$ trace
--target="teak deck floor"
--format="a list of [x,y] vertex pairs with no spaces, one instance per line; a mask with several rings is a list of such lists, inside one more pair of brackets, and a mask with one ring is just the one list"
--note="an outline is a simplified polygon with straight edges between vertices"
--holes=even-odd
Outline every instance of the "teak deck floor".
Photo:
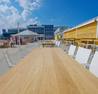
[[6,74],[4,76],[0,77],[0,94],[98,94],[98,79],[94,76],[88,71],[81,66],[75,61],[67,55],[59,48],[39,48],[32,50],[32,52],[27,56],[18,64],[13,68]]

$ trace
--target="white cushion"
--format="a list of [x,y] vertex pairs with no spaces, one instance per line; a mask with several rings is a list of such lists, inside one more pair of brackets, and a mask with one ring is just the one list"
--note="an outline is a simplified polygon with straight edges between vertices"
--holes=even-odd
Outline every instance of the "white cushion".
[[98,51],[96,51],[92,60],[91,64],[89,68],[90,72],[91,72],[96,76],[98,77]]
[[75,59],[81,64],[86,64],[89,58],[91,51],[91,49],[87,49],[85,48],[79,47],[77,52],[76,57]]
[[74,56],[74,51],[75,53],[76,46],[72,45],[71,44],[68,52],[68,55]]

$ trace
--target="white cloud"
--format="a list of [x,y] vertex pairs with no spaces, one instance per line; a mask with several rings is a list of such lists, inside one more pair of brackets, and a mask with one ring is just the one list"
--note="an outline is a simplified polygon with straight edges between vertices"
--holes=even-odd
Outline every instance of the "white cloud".
[[10,0],[0,0],[0,3],[10,3]]
[[14,27],[12,26],[16,25],[17,22],[21,17],[18,11],[15,7],[11,6],[10,7],[6,5],[0,5],[0,27],[4,28],[7,27]]
[[33,18],[32,20],[32,18],[27,21],[25,21],[22,25],[21,23],[21,27],[26,27],[27,25],[41,23],[39,22],[37,17]]
[[22,14],[21,14],[25,21],[26,19],[27,18],[31,15],[32,11],[40,7],[40,4],[41,0],[18,0],[18,1],[20,5],[23,9],[23,10]]
[[42,0],[18,0],[19,3],[21,7],[25,10],[33,10],[39,7],[40,5],[40,1]]
[[17,0],[17,1],[21,7],[23,11],[20,13],[18,9],[12,5],[12,4],[11,0],[0,0],[0,27],[3,28],[16,27],[18,22],[22,23],[21,24],[21,26],[25,26],[29,24],[34,24],[39,22],[37,17],[31,18],[29,18],[33,10],[37,9],[40,5],[40,0]]
[[21,15],[25,21],[29,16],[30,16],[31,12],[32,11],[24,10],[23,11],[21,14]]

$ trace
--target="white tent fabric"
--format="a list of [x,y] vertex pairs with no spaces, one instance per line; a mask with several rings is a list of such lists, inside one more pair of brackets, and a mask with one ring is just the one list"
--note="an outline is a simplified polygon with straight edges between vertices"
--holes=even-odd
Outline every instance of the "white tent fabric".
[[68,55],[74,56],[75,50],[76,50],[76,46],[72,45],[71,44],[68,52]]
[[77,52],[76,57],[75,59],[81,64],[87,64],[87,62],[89,58],[91,51],[91,49],[87,49],[85,48],[79,47]]
[[37,36],[38,34],[29,30],[25,30],[17,34],[13,35],[14,36],[31,36],[32,35]]
[[90,72],[93,73],[97,78],[98,76],[98,51],[96,51],[93,58],[89,68]]

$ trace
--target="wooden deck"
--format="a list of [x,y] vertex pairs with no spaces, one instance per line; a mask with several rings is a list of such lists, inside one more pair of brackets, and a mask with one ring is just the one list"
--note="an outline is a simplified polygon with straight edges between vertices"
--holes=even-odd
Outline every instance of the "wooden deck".
[[11,69],[8,73],[1,77],[0,78],[0,94],[98,94],[98,78],[97,78],[94,76],[88,71],[81,66],[71,58],[64,53],[61,49],[57,48],[38,48],[33,50],[32,51],[32,52],[15,67]]

